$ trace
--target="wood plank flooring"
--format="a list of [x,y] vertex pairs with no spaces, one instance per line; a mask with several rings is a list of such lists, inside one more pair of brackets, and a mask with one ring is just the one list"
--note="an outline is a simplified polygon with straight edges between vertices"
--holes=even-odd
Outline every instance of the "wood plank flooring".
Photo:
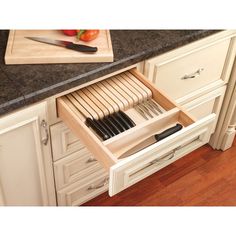
[[208,144],[202,147],[147,178],[113,197],[109,197],[107,192],[84,204],[84,206],[236,206],[236,138],[234,141],[233,147],[224,152],[213,150]]

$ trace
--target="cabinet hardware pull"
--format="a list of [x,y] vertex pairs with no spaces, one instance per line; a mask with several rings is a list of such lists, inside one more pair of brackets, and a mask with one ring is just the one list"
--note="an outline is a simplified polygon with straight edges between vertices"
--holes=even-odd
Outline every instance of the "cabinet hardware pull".
[[150,164],[159,164],[163,162],[163,161],[167,161],[173,159],[175,156],[176,151],[182,148],[182,146],[179,146],[177,147],[171,151],[168,155],[166,155],[159,159],[156,159],[150,162]]
[[85,162],[88,163],[97,162],[97,160],[95,158],[91,157]]
[[44,120],[42,120],[41,125],[42,129],[43,128],[45,132],[45,138],[44,138],[40,141],[45,145],[47,145],[49,139],[49,135],[47,126],[47,122]]
[[103,187],[108,184],[108,182],[109,178],[107,177],[106,176],[105,180],[104,180],[99,184],[95,186],[93,184],[89,186],[87,190],[89,191],[90,190],[95,190]]
[[186,75],[185,75],[181,78],[182,80],[195,78],[199,76],[200,76],[201,72],[205,69],[203,68],[201,68],[196,71],[190,74]]

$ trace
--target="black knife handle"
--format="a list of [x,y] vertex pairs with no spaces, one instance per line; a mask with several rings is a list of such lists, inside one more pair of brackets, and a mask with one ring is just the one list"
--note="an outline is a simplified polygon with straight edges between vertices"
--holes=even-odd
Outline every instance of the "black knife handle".
[[110,133],[108,134],[112,137],[116,135],[113,131],[107,124],[106,122],[105,122],[101,119],[100,119],[96,121],[100,123],[98,124],[102,124],[100,125],[108,132],[106,133]]
[[97,52],[98,48],[97,50],[97,47],[93,47],[85,45],[79,44],[70,43],[66,45],[66,48],[69,49],[74,50],[80,52],[85,52],[92,53]]
[[169,136],[182,129],[184,127],[180,124],[176,124],[176,125],[166,130],[159,134],[157,134],[154,136],[157,142],[158,141],[159,141]]
[[129,126],[129,122],[128,124],[125,119],[124,119],[120,113],[117,112],[113,114],[114,118],[115,116],[118,121],[119,119],[120,125],[121,123],[123,127],[127,130],[133,127],[130,125]]
[[112,130],[116,135],[120,133],[122,132],[116,127],[116,126],[113,122],[113,121],[109,119],[109,116],[107,116],[103,118],[103,121],[107,123],[106,124],[111,128],[109,129],[113,129]]
[[136,125],[132,119],[126,114],[122,111],[120,110],[119,112],[124,119],[126,120],[129,125],[133,127],[136,126]]
[[112,120],[115,125],[116,123],[116,127],[122,132],[124,132],[126,130],[117,118],[116,118],[113,114],[109,116],[110,120]]
[[95,123],[97,122],[95,121],[90,118],[86,118],[86,124],[87,126],[92,128],[99,136],[100,137],[101,137],[103,141],[104,139],[104,141],[110,138],[110,136],[105,132],[104,131],[99,124]]

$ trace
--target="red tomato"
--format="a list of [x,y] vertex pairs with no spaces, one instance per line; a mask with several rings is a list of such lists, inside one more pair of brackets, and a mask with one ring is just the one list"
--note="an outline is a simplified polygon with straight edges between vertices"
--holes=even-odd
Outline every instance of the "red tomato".
[[78,33],[80,41],[81,40],[87,42],[95,39],[95,37],[96,39],[99,33],[99,30],[84,30],[86,31],[81,34],[80,33],[79,31]]
[[65,35],[70,36],[75,36],[77,34],[77,30],[62,30]]

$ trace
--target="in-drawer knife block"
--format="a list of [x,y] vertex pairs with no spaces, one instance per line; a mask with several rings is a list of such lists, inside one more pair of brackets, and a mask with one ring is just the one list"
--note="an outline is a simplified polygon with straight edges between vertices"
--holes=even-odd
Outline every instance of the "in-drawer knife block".
[[[197,121],[193,118],[183,109],[170,99],[135,69],[132,69],[68,94],[61,97],[57,98],[57,105],[58,115],[81,141],[98,161],[109,171],[109,193],[111,196],[119,192],[156,171],[166,165],[174,161],[187,153],[208,142],[209,138],[209,130],[215,118],[213,114],[201,120]],[[133,120],[136,125],[105,140],[101,139],[87,124],[86,119],[101,120],[117,113],[120,109]],[[182,125],[182,129],[158,142],[152,141],[149,146],[142,149],[141,144],[144,140],[175,126],[177,124]],[[143,105],[148,102],[151,101],[158,107],[156,115],[149,106],[149,113],[152,113],[152,117],[145,118],[148,114]],[[136,149],[133,154],[125,156],[123,154],[130,150],[130,149]],[[169,154],[172,158],[166,158]],[[165,161],[164,165],[160,160]],[[141,113],[140,109],[144,110]]]

